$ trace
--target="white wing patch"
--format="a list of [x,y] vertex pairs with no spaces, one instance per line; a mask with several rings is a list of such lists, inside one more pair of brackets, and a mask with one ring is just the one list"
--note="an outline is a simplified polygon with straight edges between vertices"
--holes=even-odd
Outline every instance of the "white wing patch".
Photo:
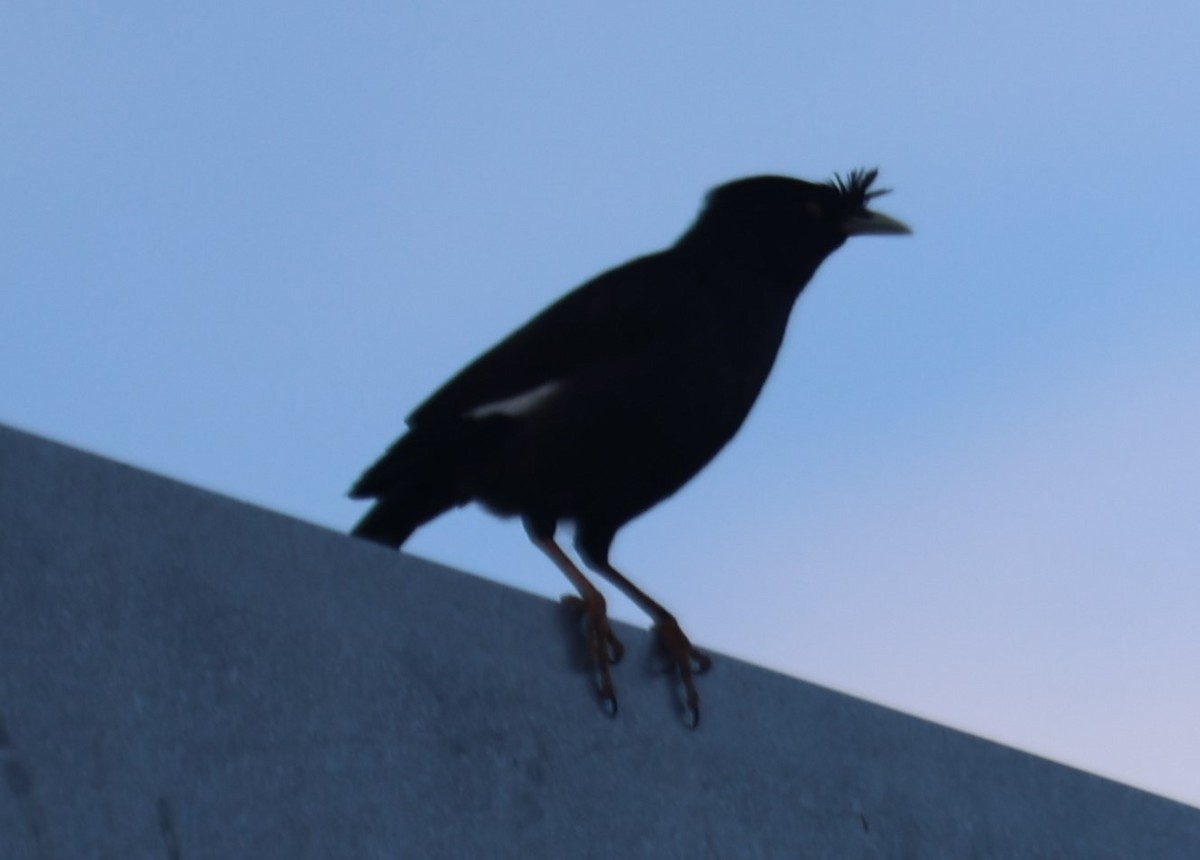
[[553,380],[535,388],[506,399],[482,405],[466,413],[466,417],[479,419],[491,415],[499,414],[514,417],[530,413],[546,400],[558,391],[561,386],[559,381]]

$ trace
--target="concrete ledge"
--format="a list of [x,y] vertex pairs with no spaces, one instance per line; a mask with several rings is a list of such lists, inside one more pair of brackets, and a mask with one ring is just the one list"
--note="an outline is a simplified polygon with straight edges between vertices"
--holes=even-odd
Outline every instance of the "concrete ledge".
[[647,634],[622,628],[630,653],[619,674],[623,711],[616,721],[600,714],[587,676],[570,663],[561,612],[550,602],[0,426],[0,856],[8,860],[59,858],[256,858],[723,858],[1187,858],[1200,857],[1200,811],[725,657],[704,681],[705,724],[689,732],[662,679],[649,670]]

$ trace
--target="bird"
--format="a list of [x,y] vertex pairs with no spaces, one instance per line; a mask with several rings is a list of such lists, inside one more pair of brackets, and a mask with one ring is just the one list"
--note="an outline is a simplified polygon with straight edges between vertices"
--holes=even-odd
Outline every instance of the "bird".
[[350,533],[398,550],[417,528],[449,510],[475,501],[500,517],[519,517],[533,543],[564,573],[579,595],[562,598],[575,611],[603,710],[615,717],[619,706],[612,671],[626,650],[609,623],[605,597],[555,538],[560,525],[573,525],[577,557],[647,613],[693,729],[700,724],[700,698],[694,677],[710,669],[713,660],[694,646],[670,611],[611,565],[609,551],[619,528],[676,492],[710,462],[742,426],[772,369],[795,302],[822,262],[852,236],[911,234],[905,223],[869,207],[886,189],[873,188],[879,170],[858,169],[819,183],[781,175],[758,175],[727,182],[709,191],[695,221],[672,246],[608,270],[563,296],[462,369],[408,416],[406,432],[355,482],[348,495],[375,502]]

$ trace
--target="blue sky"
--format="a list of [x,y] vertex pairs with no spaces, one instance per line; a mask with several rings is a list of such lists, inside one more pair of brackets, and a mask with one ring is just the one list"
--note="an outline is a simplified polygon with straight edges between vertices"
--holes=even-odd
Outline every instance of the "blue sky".
[[[129,4],[24,4],[4,11],[0,28],[0,420],[341,530],[363,511],[344,490],[401,430],[405,414],[465,362],[564,291],[607,267],[673,242],[713,184],[772,171],[816,179],[871,164],[896,191],[878,206],[914,225],[911,239],[853,239],[824,266],[798,305],[774,376],[740,436],[693,485],[621,532],[613,561],[674,610],[697,643],[1200,805],[1200,575],[1200,247],[1195,189],[1200,186],[1200,7],[1193,3],[1123,4],[807,4],[613,3],[583,11],[568,4],[212,3],[195,9]],[[445,516],[412,539],[409,550],[553,597],[568,586],[512,523],[469,510]],[[614,600],[616,615],[643,623],[629,604]]]

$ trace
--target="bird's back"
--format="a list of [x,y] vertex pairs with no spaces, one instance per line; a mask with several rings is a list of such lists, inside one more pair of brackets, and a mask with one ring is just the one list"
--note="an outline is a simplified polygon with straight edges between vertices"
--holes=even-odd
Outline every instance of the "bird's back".
[[493,404],[515,398],[590,367],[599,365],[641,344],[661,336],[664,331],[680,323],[679,312],[688,294],[686,273],[669,251],[638,258],[595,277],[562,297],[461,370],[409,415],[412,428],[454,420]]

